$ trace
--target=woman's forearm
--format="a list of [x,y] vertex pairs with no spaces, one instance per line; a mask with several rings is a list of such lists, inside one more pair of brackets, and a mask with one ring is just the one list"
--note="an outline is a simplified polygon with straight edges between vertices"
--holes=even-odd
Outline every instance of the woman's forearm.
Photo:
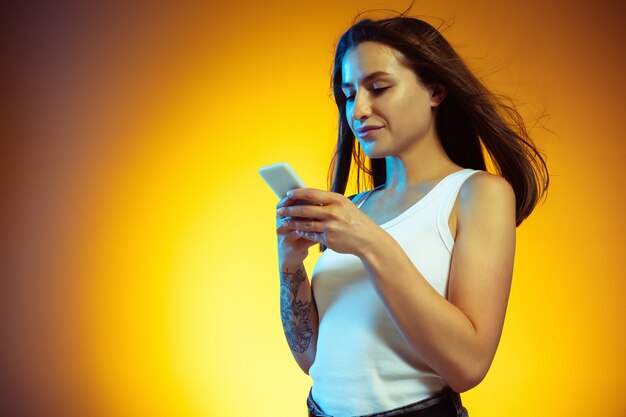
[[313,298],[310,284],[303,264],[295,265],[280,264],[280,302],[281,316],[283,328],[288,344],[295,359],[303,371],[308,374],[310,368],[315,358],[318,330],[318,312]]

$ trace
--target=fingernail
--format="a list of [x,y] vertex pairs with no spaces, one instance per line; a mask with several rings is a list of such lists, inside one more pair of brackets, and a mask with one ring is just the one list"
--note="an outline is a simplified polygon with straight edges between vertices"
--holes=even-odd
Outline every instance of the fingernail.
[[293,191],[291,190],[287,192],[287,197],[291,198],[293,195]]
[[276,212],[277,212],[278,215],[282,215],[284,212],[284,208],[278,208]]

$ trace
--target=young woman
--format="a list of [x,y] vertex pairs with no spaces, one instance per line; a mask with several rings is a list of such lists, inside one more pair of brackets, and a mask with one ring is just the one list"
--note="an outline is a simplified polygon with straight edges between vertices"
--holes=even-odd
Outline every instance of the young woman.
[[[310,416],[467,416],[458,394],[476,386],[486,376],[500,339],[511,284],[515,247],[515,228],[530,214],[548,187],[548,174],[545,162],[529,138],[519,114],[486,90],[436,28],[420,20],[402,16],[381,20],[360,20],[345,32],[337,45],[332,82],[340,117],[337,150],[331,166],[332,192],[307,188],[293,190],[277,206],[277,231],[281,289],[281,316],[286,338],[298,365],[314,380],[307,402]],[[373,180],[373,189],[347,199],[344,195],[353,156],[360,170]],[[311,246],[320,243],[325,250],[315,267],[309,284],[303,262]],[[488,154],[497,173],[487,173],[483,150]],[[363,153],[371,161],[368,168]]]

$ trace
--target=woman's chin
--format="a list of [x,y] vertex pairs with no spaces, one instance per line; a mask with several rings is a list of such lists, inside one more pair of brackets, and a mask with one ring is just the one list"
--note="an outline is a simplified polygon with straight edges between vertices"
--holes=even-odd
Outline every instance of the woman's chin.
[[360,141],[361,148],[364,154],[371,159],[376,158],[380,158],[381,149],[380,148],[375,142],[371,141],[364,141]]
[[363,147],[362,149],[365,155],[370,159],[377,159],[384,158],[388,156],[382,149],[378,149],[374,146],[372,147],[366,147],[368,148]]

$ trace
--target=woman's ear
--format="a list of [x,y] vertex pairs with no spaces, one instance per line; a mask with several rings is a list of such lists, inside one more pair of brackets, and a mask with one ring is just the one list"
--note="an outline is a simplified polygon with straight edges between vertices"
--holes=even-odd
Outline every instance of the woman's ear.
[[445,98],[447,94],[447,89],[443,85],[435,83],[431,85],[430,89],[431,93],[431,107],[436,108],[442,103]]

